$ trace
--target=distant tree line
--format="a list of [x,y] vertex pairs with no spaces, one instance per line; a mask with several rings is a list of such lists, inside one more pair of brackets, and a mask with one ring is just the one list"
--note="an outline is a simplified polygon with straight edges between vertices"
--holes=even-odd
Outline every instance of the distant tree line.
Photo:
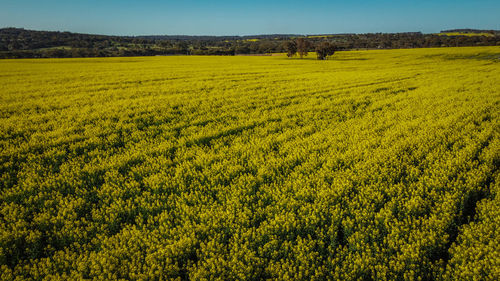
[[467,30],[467,33],[481,32],[491,34],[491,36],[447,36],[432,34],[423,34],[419,32],[403,33],[389,33],[320,35],[311,36],[293,35],[221,36],[145,36],[139,37],[94,35],[65,32],[34,31],[15,28],[0,29],[0,58],[37,58],[90,57],[141,56],[170,55],[222,55],[259,54],[283,52],[288,53],[292,44],[303,51],[299,51],[298,55],[302,57],[313,51],[324,42],[334,45],[336,50],[366,49],[386,49],[409,48],[471,46],[489,46],[500,45],[500,34],[495,31],[481,31]]

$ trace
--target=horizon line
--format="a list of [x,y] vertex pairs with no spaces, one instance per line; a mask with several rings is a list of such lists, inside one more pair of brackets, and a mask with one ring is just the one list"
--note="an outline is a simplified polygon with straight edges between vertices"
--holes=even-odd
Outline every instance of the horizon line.
[[7,26],[5,27],[0,27],[0,29],[20,29],[29,31],[44,32],[53,32],[68,33],[88,35],[93,35],[115,37],[141,37],[164,36],[178,36],[201,37],[240,37],[263,36],[269,36],[273,35],[280,36],[308,36],[335,35],[349,35],[372,34],[400,34],[411,33],[434,34],[443,32],[451,30],[466,30],[487,31],[500,32],[500,30],[494,29],[472,28],[449,28],[441,30],[438,32],[433,32],[427,33],[420,31],[389,32],[369,32],[361,33],[351,32],[329,33],[307,33],[303,34],[297,33],[261,33],[234,35],[217,35],[199,34],[195,35],[191,34],[151,34],[129,35],[104,34],[100,33],[89,33],[65,30],[41,30],[22,27]]

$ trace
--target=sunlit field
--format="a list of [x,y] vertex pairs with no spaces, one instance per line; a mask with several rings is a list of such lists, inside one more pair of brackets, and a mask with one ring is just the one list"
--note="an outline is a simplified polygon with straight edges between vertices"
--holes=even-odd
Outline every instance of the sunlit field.
[[278,56],[191,56],[21,60],[0,60],[0,280],[82,279],[183,280],[471,280],[498,280],[500,276],[500,47],[424,49],[338,52],[328,60],[318,62],[312,54],[303,59]]

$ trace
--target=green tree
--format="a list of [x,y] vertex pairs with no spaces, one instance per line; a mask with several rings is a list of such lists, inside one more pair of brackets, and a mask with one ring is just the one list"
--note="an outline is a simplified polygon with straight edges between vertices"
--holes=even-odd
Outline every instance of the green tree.
[[311,47],[311,43],[305,39],[303,38],[297,38],[296,41],[297,51],[301,59],[303,56],[307,56],[308,54],[309,48]]
[[324,60],[331,56],[335,53],[335,47],[332,43],[328,42],[322,42],[318,44],[315,49],[317,56],[318,60]]
[[289,57],[293,57],[297,52],[297,45],[295,41],[287,41],[284,43],[284,47],[287,53],[288,58]]

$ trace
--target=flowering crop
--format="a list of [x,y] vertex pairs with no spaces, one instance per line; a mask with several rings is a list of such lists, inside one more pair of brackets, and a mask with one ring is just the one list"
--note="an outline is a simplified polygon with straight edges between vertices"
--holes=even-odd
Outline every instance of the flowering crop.
[[500,279],[500,171],[500,68],[498,47],[337,52],[330,60],[289,59],[284,56],[199,57],[191,56],[120,58],[14,60],[0,60],[0,280],[58,278],[62,279],[199,280],[496,280]]

